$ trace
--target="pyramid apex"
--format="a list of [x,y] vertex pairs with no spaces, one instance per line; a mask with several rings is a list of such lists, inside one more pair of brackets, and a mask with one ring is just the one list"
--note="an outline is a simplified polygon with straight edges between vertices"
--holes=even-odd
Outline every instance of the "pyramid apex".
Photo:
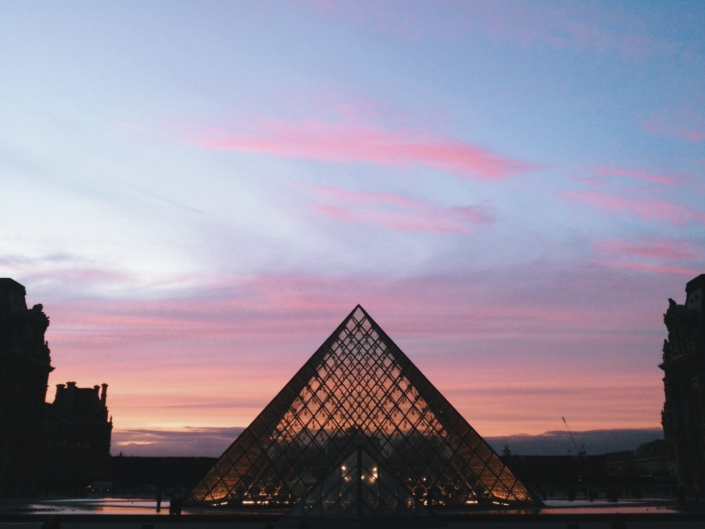
[[361,317],[365,317],[369,318],[369,315],[362,306],[362,305],[358,303],[344,320],[347,321],[353,318],[357,319],[361,319]]

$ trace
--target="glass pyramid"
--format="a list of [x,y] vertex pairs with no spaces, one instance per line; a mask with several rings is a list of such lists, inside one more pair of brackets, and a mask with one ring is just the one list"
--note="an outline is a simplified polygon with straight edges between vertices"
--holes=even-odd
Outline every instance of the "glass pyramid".
[[315,485],[303,499],[287,514],[287,518],[329,518],[355,520],[387,518],[408,518],[431,517],[431,515],[409,491],[405,486],[398,482],[394,474],[389,472],[359,446],[337,467]]
[[503,464],[495,453],[364,310],[359,304],[271,402],[225,452],[216,464],[193,490],[188,499],[190,504],[215,505],[244,502],[277,505],[293,505],[302,499],[314,485],[341,465],[345,457],[359,447],[379,461],[424,505],[462,505],[473,504],[524,505],[541,503]]

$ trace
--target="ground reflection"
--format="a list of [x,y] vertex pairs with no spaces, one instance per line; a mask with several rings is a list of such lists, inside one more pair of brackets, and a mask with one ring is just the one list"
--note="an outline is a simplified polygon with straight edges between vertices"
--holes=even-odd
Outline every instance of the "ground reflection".
[[[0,506],[0,511],[4,514],[109,514],[156,515],[156,500],[141,498],[104,497],[100,498],[76,499],[49,499],[33,502],[7,504]],[[548,500],[545,506],[537,509],[513,509],[468,511],[462,510],[442,511],[450,514],[467,513],[471,515],[475,513],[490,514],[537,514],[549,516],[563,514],[611,514],[616,513],[629,514],[672,513],[680,512],[672,500],[664,499],[649,499],[645,500],[625,500],[617,502],[599,501],[590,502],[586,501]],[[230,512],[243,514],[252,513],[262,513],[262,510],[250,510],[236,509],[231,510],[199,508],[185,508],[182,514],[226,514]],[[162,504],[160,515],[168,517],[168,509]],[[280,511],[266,511],[274,514]]]

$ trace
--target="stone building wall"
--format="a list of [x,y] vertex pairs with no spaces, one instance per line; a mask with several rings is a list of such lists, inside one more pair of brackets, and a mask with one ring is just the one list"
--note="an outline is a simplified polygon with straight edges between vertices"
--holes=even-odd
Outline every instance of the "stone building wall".
[[54,402],[45,404],[42,435],[43,439],[42,459],[40,479],[45,488],[56,490],[79,487],[91,481],[99,480],[105,478],[110,452],[112,421],[108,416],[107,399],[107,384],[90,388],[79,388],[74,381],[63,384],[58,384]]
[[44,314],[42,305],[36,305],[31,309],[27,309],[25,298],[26,292],[22,285],[9,278],[0,278],[0,496],[15,496],[36,493],[39,467],[38,453],[41,448],[41,428],[48,376],[52,370],[49,347],[44,337],[50,319]]
[[27,309],[25,287],[10,278],[0,278],[0,497],[13,497],[36,494],[40,488],[51,488],[58,483],[74,486],[100,478],[107,471],[112,425],[106,405],[107,385],[90,388],[78,388],[74,382],[58,385],[55,400],[50,404],[45,402],[49,374],[52,370],[50,351],[44,335],[50,323],[40,304]]
[[705,382],[705,273],[686,283],[686,303],[680,306],[673,299],[669,299],[669,307],[664,316],[664,322],[668,331],[668,339],[663,342],[663,363],[659,366],[664,372],[665,403],[662,413],[662,422],[667,449],[673,465],[673,470],[686,490],[691,490],[695,484],[701,491],[705,482],[705,390],[703,386]]

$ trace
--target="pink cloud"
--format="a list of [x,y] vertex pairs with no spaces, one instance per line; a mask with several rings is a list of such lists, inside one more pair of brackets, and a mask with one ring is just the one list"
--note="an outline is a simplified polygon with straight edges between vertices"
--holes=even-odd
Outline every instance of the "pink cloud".
[[672,136],[678,136],[688,140],[693,143],[705,141],[705,130],[697,130],[683,126],[669,124],[656,120],[648,120],[644,125],[647,131],[657,135]]
[[[157,299],[60,298],[44,299],[31,295],[31,302],[42,302],[52,322],[47,334],[56,371],[52,375],[53,383],[78,380],[80,384],[110,383],[109,405],[118,428],[175,428],[181,426],[246,426],[356,304],[360,302],[441,391],[463,387],[496,387],[499,372],[505,388],[530,384],[550,389],[561,380],[570,379],[574,385],[606,384],[603,366],[591,371],[564,352],[570,349],[574,355],[619,347],[629,351],[658,341],[651,331],[644,336],[644,328],[661,330],[660,311],[667,306],[666,296],[640,284],[636,290],[622,274],[585,268],[571,271],[569,276],[547,272],[544,285],[536,278],[525,284],[527,270],[497,271],[474,278],[445,276],[398,278],[277,275],[246,277],[210,277],[196,289]],[[552,418],[535,413],[541,401],[526,394],[512,411],[522,416],[521,429],[529,432],[550,429]],[[492,421],[492,414],[481,411],[496,401],[497,396],[452,400],[466,417]],[[572,411],[575,422],[581,419],[591,428],[605,424],[593,401],[583,399]],[[483,433],[515,431],[519,422],[506,415],[495,415],[494,423],[485,423]],[[617,366],[609,375],[622,384],[635,373]],[[621,410],[633,410],[644,401],[637,396],[626,399]],[[648,412],[638,412],[628,420],[650,425]],[[602,414],[615,412],[606,404],[599,404]],[[657,392],[660,382],[655,376],[652,388]],[[628,307],[613,300],[630,299]],[[585,298],[585,285],[590,285],[590,295]]]
[[665,184],[673,184],[682,181],[682,176],[678,175],[668,175],[656,174],[643,170],[637,169],[610,167],[599,167],[595,168],[590,168],[597,176],[620,176],[642,180],[654,183]]
[[432,131],[416,128],[389,130],[371,123],[354,122],[349,120],[333,121],[312,118],[299,121],[289,121],[273,118],[258,120],[253,120],[255,131],[247,133],[230,132],[225,130],[212,130],[190,135],[188,142],[208,149],[229,150],[268,154],[284,158],[292,158],[341,163],[362,162],[390,166],[409,167],[417,163],[453,173],[463,177],[490,180],[504,178],[536,169],[536,165],[502,156],[460,140]]
[[705,141],[705,131],[698,131],[692,130],[685,128],[681,128],[679,132],[682,136],[695,143],[696,142]]
[[89,290],[96,286],[125,284],[134,282],[137,278],[134,274],[108,266],[101,266],[97,263],[93,263],[72,255],[67,254],[63,255],[48,255],[34,258],[0,255],[0,274],[18,278],[19,282],[31,284],[40,289],[50,289],[70,286],[71,290],[75,293]]
[[404,231],[428,231],[444,233],[472,233],[470,225],[487,224],[494,221],[482,208],[466,206],[444,207],[435,205],[429,202],[414,199],[391,193],[380,193],[352,191],[331,187],[319,187],[314,190],[317,195],[330,203],[311,206],[310,209],[326,216],[343,221]]
[[705,141],[705,114],[702,109],[696,110],[693,105],[685,104],[678,107],[665,110],[662,112],[653,116],[644,122],[644,126],[647,131],[653,134],[671,137],[679,137],[694,143]]
[[443,40],[456,39],[468,33],[483,33],[494,39],[514,42],[522,46],[547,45],[561,49],[591,50],[600,53],[617,53],[627,60],[639,60],[652,55],[673,55],[682,48],[682,43],[662,38],[653,32],[645,22],[628,15],[625,11],[600,9],[588,4],[575,3],[556,5],[526,1],[500,2],[493,0],[481,0],[456,4],[450,9],[438,9],[419,2],[412,8],[407,7],[411,0],[398,3],[374,2],[362,4],[337,0],[328,0],[324,2],[308,2],[326,15],[339,18],[356,27],[362,27],[414,40],[429,37]]
[[462,21],[457,19],[453,21],[451,17],[444,17],[441,10],[433,9],[424,11],[424,6],[422,2],[411,0],[405,0],[402,5],[391,2],[370,2],[364,3],[335,0],[305,0],[307,4],[326,15],[333,16],[356,28],[366,28],[412,40],[418,40],[429,35],[437,36],[447,39],[451,36],[457,36],[464,28]]
[[667,274],[675,274],[693,277],[699,274],[701,272],[696,268],[686,268],[677,266],[643,263],[631,261],[625,261],[613,262],[599,262],[604,266],[616,269],[620,269],[644,271]]
[[654,199],[630,199],[594,192],[570,192],[565,195],[573,199],[578,200],[593,208],[619,213],[632,213],[648,221],[668,221],[680,226],[691,223],[705,224],[705,213],[688,207],[664,200]]
[[617,53],[627,60],[640,60],[649,56],[656,55],[671,56],[682,47],[681,43],[654,36],[646,24],[621,12],[600,10],[586,4],[573,4],[557,6],[543,6],[534,2],[503,4],[495,2],[487,2],[483,8],[488,19],[487,30],[497,38],[515,41],[523,45],[542,43],[559,48],[571,48],[579,50],[591,50],[600,53]]
[[304,0],[305,3],[310,5],[320,10],[328,12],[333,12],[337,11],[337,4],[335,0]]
[[701,258],[702,251],[695,245],[686,241],[677,241],[656,239],[639,243],[616,240],[610,240],[600,241],[595,244],[596,251],[604,257],[598,264],[615,269],[620,269],[646,271],[658,273],[683,275],[693,277],[699,274],[697,266],[687,267],[672,263],[679,261],[698,262]]
[[598,242],[596,246],[598,252],[610,255],[623,255],[659,259],[681,260],[694,261],[699,260],[699,254],[695,245],[689,242],[658,239],[637,244],[629,242],[617,240],[609,240]]
[[164,342],[169,355],[174,344],[185,344],[232,343],[278,333],[290,341],[296,336],[317,335],[329,328],[331,321],[346,314],[358,303],[384,317],[385,325],[398,334],[427,337],[516,335],[521,336],[540,336],[544,333],[570,332],[576,328],[610,328],[629,325],[638,320],[637,311],[606,313],[598,296],[592,305],[573,306],[566,291],[561,299],[540,299],[534,291],[525,299],[513,293],[511,303],[496,294],[494,285],[444,277],[427,277],[395,280],[351,277],[340,278],[272,275],[240,278],[217,277],[190,295],[151,300],[112,299],[40,300],[53,320],[48,339],[87,352],[114,350],[137,351],[144,349],[153,352],[139,361],[141,365],[162,365],[162,360],[154,349],[154,342]]

